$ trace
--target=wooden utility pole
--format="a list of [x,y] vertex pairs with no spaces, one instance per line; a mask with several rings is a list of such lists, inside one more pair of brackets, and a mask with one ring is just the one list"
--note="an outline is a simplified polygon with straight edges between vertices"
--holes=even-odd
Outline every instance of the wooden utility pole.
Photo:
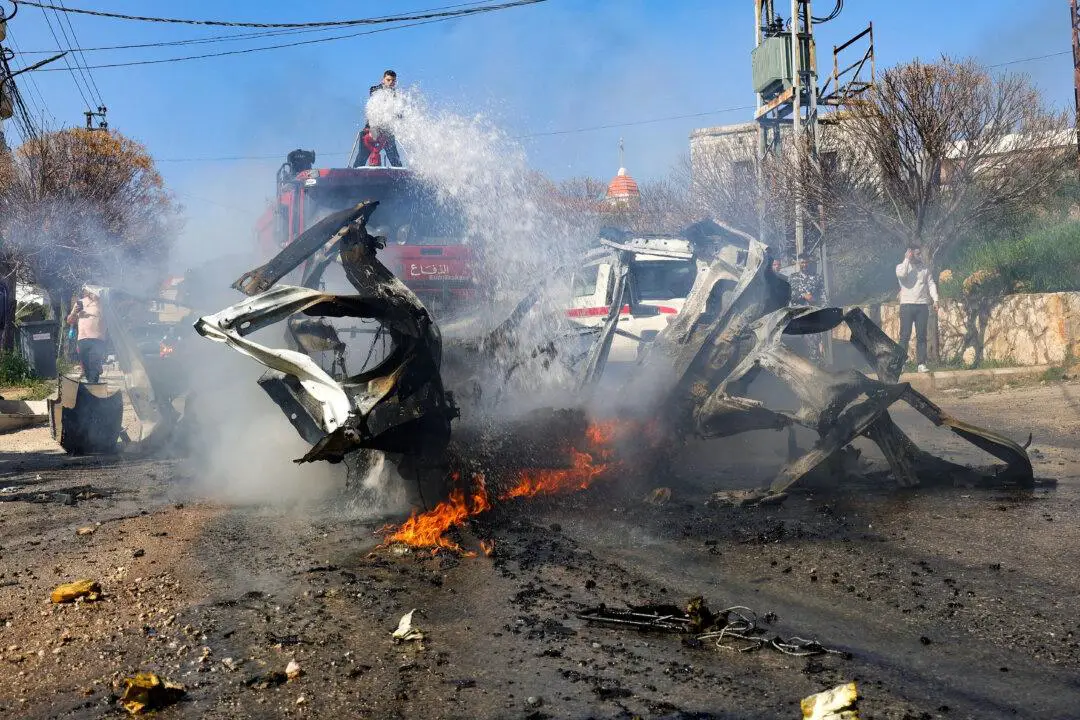
[[[15,344],[15,332],[14,319],[16,308],[15,296],[16,292],[15,267],[6,259],[4,238],[0,235],[0,351],[11,351]],[[4,120],[13,116],[13,99],[9,94],[12,81],[7,72],[6,58],[0,69],[0,156],[6,155],[9,151],[4,133]],[[0,42],[6,39],[6,23],[9,18],[0,14]],[[6,49],[0,45],[0,54],[7,53]]]
[[1077,142],[1077,154],[1078,172],[1080,172],[1080,15],[1078,11],[1077,0],[1070,0],[1070,14],[1072,41],[1072,51],[1074,66],[1074,126]]

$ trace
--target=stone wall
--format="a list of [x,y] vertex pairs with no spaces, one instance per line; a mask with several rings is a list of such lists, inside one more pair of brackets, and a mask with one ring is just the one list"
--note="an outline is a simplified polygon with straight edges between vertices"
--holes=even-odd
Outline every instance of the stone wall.
[[[983,335],[985,361],[1021,366],[1060,365],[1067,357],[1080,358],[1080,292],[1021,294],[1007,296],[990,311]],[[965,342],[967,316],[962,304],[956,301],[944,300],[937,310],[941,358],[948,361],[961,359],[970,365],[975,356],[975,349]],[[868,315],[875,318],[875,310],[880,313],[879,324],[891,338],[897,339],[899,332],[899,305],[888,304],[873,308],[864,308]],[[840,326],[833,335],[839,339],[847,339],[846,326]],[[909,357],[914,355],[914,337],[909,352]]]

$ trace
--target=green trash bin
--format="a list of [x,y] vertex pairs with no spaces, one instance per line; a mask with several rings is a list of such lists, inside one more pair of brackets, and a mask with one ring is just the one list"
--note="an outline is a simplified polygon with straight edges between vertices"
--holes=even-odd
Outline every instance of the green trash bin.
[[20,352],[30,365],[37,376],[44,378],[52,378],[57,376],[57,354],[58,348],[57,341],[58,325],[55,320],[23,322],[17,326]]

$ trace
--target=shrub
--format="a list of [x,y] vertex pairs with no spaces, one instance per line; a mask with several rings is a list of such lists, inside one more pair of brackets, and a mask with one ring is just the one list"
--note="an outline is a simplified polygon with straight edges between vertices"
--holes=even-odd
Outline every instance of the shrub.
[[964,296],[997,297],[1014,292],[1054,292],[1080,290],[1080,221],[1071,222],[1038,228],[1017,239],[1004,238],[972,243],[960,254],[953,269],[944,270],[939,276],[939,288],[944,296],[958,298]]
[[16,385],[26,383],[35,377],[31,366],[21,354],[8,352],[0,352],[0,385]]

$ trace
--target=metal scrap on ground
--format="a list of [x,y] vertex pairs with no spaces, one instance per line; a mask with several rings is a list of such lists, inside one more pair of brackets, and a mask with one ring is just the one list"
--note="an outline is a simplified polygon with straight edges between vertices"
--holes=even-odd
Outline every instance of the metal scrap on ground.
[[[697,640],[713,642],[718,648],[748,652],[768,647],[784,654],[805,657],[829,654],[847,657],[846,652],[828,648],[817,641],[797,637],[783,638],[778,635],[770,636],[753,610],[743,606],[728,607],[716,613],[711,612],[701,597],[690,599],[685,609],[670,605],[631,606],[626,609],[613,609],[603,605],[577,613],[577,617],[592,623],[610,626],[671,633],[692,634]],[[766,624],[772,616],[766,615]]]

